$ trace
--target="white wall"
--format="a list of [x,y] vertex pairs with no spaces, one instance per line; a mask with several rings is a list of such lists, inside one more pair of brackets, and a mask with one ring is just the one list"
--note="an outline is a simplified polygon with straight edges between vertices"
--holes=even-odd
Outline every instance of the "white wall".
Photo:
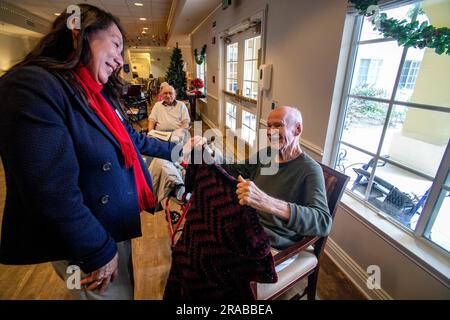
[[[262,120],[269,114],[272,100],[277,100],[280,105],[291,105],[299,107],[303,114],[305,126],[303,134],[303,142],[308,146],[307,150],[316,159],[321,159],[323,149],[327,146],[324,158],[329,161],[330,145],[333,139],[337,114],[340,98],[339,94],[343,79],[342,74],[337,75],[339,57],[347,4],[347,0],[265,0],[233,1],[233,5],[225,10],[218,10],[192,34],[192,49],[200,50],[203,45],[207,43],[208,92],[207,103],[199,102],[198,107],[211,124],[220,127],[221,102],[216,100],[221,94],[219,85],[220,43],[218,33],[252,15],[267,5],[266,63],[273,64],[272,88],[262,99]],[[353,260],[360,275],[364,276],[367,266],[372,264],[382,266],[382,286],[386,294],[377,295],[382,298],[407,299],[428,298],[449,299],[450,292],[445,284],[434,276],[416,259],[409,257],[369,223],[362,223],[357,214],[349,208],[346,212],[341,207],[337,214],[330,240]],[[213,21],[216,21],[216,45],[211,43]],[[339,66],[340,71],[345,72],[345,66]],[[211,82],[214,75],[217,82]],[[329,255],[334,254],[328,249]],[[349,267],[343,264],[343,268]]]
[[[258,0],[235,1],[227,10],[218,10],[192,35],[192,47],[200,51],[203,44],[207,43],[208,87],[208,93],[219,97],[219,41],[218,34],[228,28],[242,21],[268,5],[267,16],[266,55],[265,63],[273,64],[272,90],[263,96],[261,118],[265,119],[270,111],[272,100],[277,100],[280,105],[290,105],[299,107],[303,114],[305,125],[303,139],[314,145],[323,147],[326,135],[328,116],[330,109],[333,89],[347,1],[343,0],[325,0],[321,1],[303,0],[299,1],[279,0],[262,1]],[[216,21],[216,45],[211,44],[213,21]],[[216,79],[216,84],[211,83],[214,75]],[[210,119],[215,122],[219,119]]]
[[133,72],[137,72],[139,77],[144,79],[148,79],[149,78],[150,70],[150,63],[149,58],[133,58],[132,66],[132,70]]
[[158,78],[159,77],[165,77],[167,72],[168,67],[170,62],[170,52],[163,52],[159,53],[151,53],[151,73],[152,73],[154,77]]

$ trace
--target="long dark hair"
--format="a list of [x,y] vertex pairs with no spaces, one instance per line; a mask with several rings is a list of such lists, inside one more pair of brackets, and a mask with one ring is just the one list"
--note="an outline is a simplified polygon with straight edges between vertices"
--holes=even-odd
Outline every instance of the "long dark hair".
[[[86,101],[86,96],[83,89],[78,83],[70,70],[80,63],[87,65],[91,58],[91,53],[88,38],[89,35],[97,31],[108,29],[113,23],[117,26],[124,39],[125,37],[122,27],[118,18],[109,13],[94,6],[86,4],[78,4],[80,11],[80,28],[78,38],[77,48],[75,49],[73,45],[72,30],[67,27],[67,21],[72,14],[64,11],[55,20],[49,33],[43,37],[30,53],[20,62],[11,68],[7,73],[26,65],[38,65],[53,73],[62,77],[73,85]],[[106,93],[115,100],[122,94],[122,90],[124,83],[119,76],[120,68],[110,76],[107,83],[104,86]]]

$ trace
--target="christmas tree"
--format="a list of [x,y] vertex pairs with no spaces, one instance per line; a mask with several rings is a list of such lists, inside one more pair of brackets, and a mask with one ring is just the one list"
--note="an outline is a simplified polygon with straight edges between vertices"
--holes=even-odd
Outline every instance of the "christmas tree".
[[186,91],[186,74],[184,70],[183,72],[183,67],[184,63],[182,57],[181,49],[177,45],[174,49],[171,57],[171,61],[167,72],[166,77],[168,83],[175,88],[177,95],[177,99],[182,100],[187,100]]

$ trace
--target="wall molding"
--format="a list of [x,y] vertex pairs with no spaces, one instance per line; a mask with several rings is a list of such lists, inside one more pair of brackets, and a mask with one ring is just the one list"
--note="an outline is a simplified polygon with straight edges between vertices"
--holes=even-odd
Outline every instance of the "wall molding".
[[394,300],[385,290],[381,289],[369,289],[366,284],[367,283],[368,275],[340,246],[329,237],[327,241],[325,252],[327,255],[359,290],[370,300]]
[[300,145],[313,152],[317,155],[321,157],[323,157],[324,153],[324,150],[318,146],[304,139],[300,138]]
[[212,98],[213,99],[217,101],[219,101],[219,98],[209,93],[207,93],[207,96]]
[[211,129],[218,133],[222,134],[221,130],[214,124],[212,120],[211,120],[204,114],[200,114],[202,121],[204,121],[210,128]]
[[[361,200],[346,191],[343,196],[339,207],[347,214],[360,223],[371,232],[381,239],[387,244],[404,256],[411,262],[448,288],[449,288],[448,278],[444,272],[432,264],[426,262],[424,256],[432,255],[433,257],[436,254],[433,248],[426,246],[425,249],[420,249],[426,251],[417,252],[411,247],[411,243],[402,243],[401,239],[398,236],[397,232],[404,234],[405,231],[398,228],[390,222],[385,225],[379,223],[378,221],[384,222],[386,218],[380,218],[373,208],[369,207]],[[420,245],[423,241],[412,240],[413,246],[419,249]],[[375,214],[376,220],[370,217]],[[354,202],[350,202],[350,199],[354,199]],[[370,215],[363,213],[368,211]],[[361,209],[364,206],[365,210]],[[437,255],[440,256],[439,252]]]
[[196,32],[197,32],[200,27],[213,15],[216,11],[222,7],[222,4],[219,4],[216,8],[211,11],[195,28],[190,32],[189,36],[191,36]]

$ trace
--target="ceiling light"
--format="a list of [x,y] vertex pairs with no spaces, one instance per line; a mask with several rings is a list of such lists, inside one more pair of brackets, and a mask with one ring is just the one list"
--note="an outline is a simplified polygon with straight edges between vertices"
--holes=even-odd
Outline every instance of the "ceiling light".
[[148,27],[143,27],[143,30],[148,30]]
[[141,3],[135,2],[134,5],[137,6],[143,6],[143,4]]
[[142,34],[146,34],[146,33],[145,29],[143,32],[142,30]]
[[60,16],[60,13],[54,13],[55,16]]
[[144,21],[146,21],[146,18],[139,18],[139,20]]

